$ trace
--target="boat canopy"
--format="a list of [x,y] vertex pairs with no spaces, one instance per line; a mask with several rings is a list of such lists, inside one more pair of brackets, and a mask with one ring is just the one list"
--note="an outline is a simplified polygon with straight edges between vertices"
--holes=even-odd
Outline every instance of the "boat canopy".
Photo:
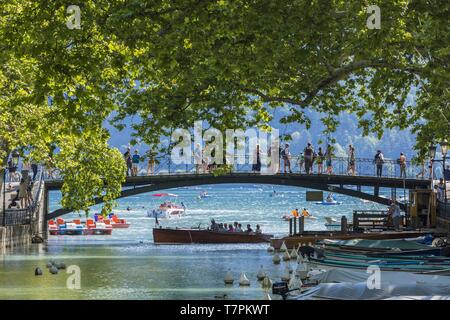
[[178,195],[170,193],[155,193],[157,194],[153,194],[151,195],[157,197],[161,197],[170,196],[177,197]]
[[416,238],[407,240],[405,239],[383,240],[354,239],[348,240],[328,240],[330,239],[323,240],[323,244],[334,246],[339,246],[347,248],[360,248],[383,249],[396,248],[404,250],[412,250],[429,249],[431,247],[414,241],[420,240]]
[[325,299],[350,300],[367,300],[392,299],[406,297],[432,297],[437,296],[441,298],[450,298],[450,285],[443,285],[415,283],[411,284],[382,284],[380,289],[369,289],[366,282],[360,282],[358,283],[328,283],[320,284],[302,294],[296,295],[289,297],[290,300],[321,300]]
[[[381,271],[380,276],[380,283],[386,285],[391,284],[395,285],[404,284],[421,284],[446,285],[450,287],[450,277],[443,275],[430,275],[405,272],[400,273],[393,271]],[[337,268],[312,276],[312,280],[318,281],[320,283],[357,283],[366,281],[372,275],[364,270],[357,270],[341,269]]]

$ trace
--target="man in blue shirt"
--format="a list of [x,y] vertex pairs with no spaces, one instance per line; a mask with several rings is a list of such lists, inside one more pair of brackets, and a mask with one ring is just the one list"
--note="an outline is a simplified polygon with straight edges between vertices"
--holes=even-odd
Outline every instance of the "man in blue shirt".
[[140,155],[138,154],[138,150],[135,150],[134,155],[132,157],[132,174],[133,176],[137,176],[138,174],[138,167],[140,160]]

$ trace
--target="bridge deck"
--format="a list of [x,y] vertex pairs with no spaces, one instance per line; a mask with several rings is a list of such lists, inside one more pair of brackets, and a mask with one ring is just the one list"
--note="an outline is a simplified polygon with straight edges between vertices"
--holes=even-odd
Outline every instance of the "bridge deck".
[[[265,175],[257,173],[245,172],[240,172],[236,173],[230,173],[225,175],[215,176],[213,174],[201,173],[200,174],[186,173],[161,174],[157,175],[128,177],[123,184],[124,187],[149,185],[171,182],[180,184],[178,186],[186,186],[192,184],[236,183],[250,183],[279,184],[296,185],[294,181],[298,182],[300,186],[317,184],[328,185],[344,185],[393,188],[403,188],[407,189],[424,188],[429,188],[430,184],[429,180],[412,178],[406,179],[386,177],[360,176],[341,175],[313,174],[303,174],[297,173],[285,174]],[[46,188],[49,190],[59,190],[62,186],[63,180],[46,180]]]

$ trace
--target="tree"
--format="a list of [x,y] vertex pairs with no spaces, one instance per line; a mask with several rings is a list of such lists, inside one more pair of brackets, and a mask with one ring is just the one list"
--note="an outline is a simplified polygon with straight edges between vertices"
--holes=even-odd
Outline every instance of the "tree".
[[158,129],[170,125],[191,126],[192,122],[201,118],[218,127],[262,124],[270,120],[270,110],[279,105],[291,109],[284,122],[310,124],[304,109],[313,109],[328,115],[323,118],[329,134],[338,126],[337,115],[342,112],[357,113],[363,133],[376,132],[381,137],[384,128],[413,128],[419,137],[416,149],[422,152],[432,140],[439,140],[449,136],[450,107],[444,97],[448,96],[449,32],[447,25],[449,1],[370,1],[381,7],[381,29],[367,29],[368,3],[361,1],[244,1],[192,1],[161,1],[146,4],[138,2],[115,5],[114,19],[127,22],[117,24],[117,35],[127,46],[139,51],[135,64],[140,86],[127,92],[124,105],[115,120],[122,120],[128,115],[140,114],[142,122],[134,125],[137,135],[150,142],[165,133]]
[[68,15],[65,1],[11,0],[0,5],[3,14],[0,18],[0,161],[3,166],[8,152],[17,148],[37,160],[50,163],[60,169],[64,178],[63,205],[82,210],[97,197],[104,197],[108,204],[118,193],[126,172],[119,151],[106,145],[110,134],[102,127],[107,118],[120,129],[127,116],[139,116],[133,125],[135,137],[154,146],[175,128],[192,126],[194,121],[202,119],[218,129],[268,125],[273,107],[284,106],[290,111],[282,122],[310,125],[305,109],[312,109],[323,113],[327,134],[337,129],[340,112],[355,113],[365,134],[372,132],[382,135],[384,128],[412,128],[417,135],[417,149],[422,158],[428,144],[450,136],[449,78],[448,74],[450,33],[448,29],[449,3],[444,0],[415,0],[369,1],[381,8],[381,29],[367,29],[369,2],[354,0],[309,1],[303,0],[158,0],[152,1],[88,0],[80,4],[81,29],[68,29],[66,24]]
[[101,127],[106,118],[116,107],[114,94],[127,74],[127,54],[111,36],[102,34],[97,26],[107,14],[103,9],[107,2],[89,1],[84,3],[84,22],[90,27],[72,31],[66,26],[67,15],[64,1],[28,1],[17,0],[1,4],[2,14],[0,21],[0,145],[0,165],[4,166],[9,152],[17,149],[26,157],[58,169],[64,181],[62,202],[64,206],[83,211],[97,196],[106,200],[105,211],[111,208],[112,200],[120,194],[121,184],[125,177],[125,168],[120,152],[108,146],[109,134]]

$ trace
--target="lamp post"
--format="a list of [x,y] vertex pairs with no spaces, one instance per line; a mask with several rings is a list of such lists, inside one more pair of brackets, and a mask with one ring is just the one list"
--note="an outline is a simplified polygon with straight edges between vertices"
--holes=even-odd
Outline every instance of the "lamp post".
[[[442,162],[444,187],[444,202],[447,202],[447,198],[446,189],[447,189],[446,184],[446,178],[445,174],[446,168],[445,170],[447,151],[448,153],[448,144],[447,140],[443,140],[440,144],[441,150],[442,160],[436,160],[434,159],[436,154],[437,147],[433,145],[430,146],[428,150],[429,151],[429,155],[432,162]],[[433,167],[432,170],[431,179],[433,182],[433,175],[434,177],[433,171]]]
[[447,201],[447,196],[446,191],[447,187],[446,174],[445,176],[446,171],[446,167],[445,169],[446,163],[446,157],[448,150],[448,144],[447,140],[445,140],[440,143],[441,147],[442,159],[443,167],[443,171],[444,189],[444,202],[446,205]]

